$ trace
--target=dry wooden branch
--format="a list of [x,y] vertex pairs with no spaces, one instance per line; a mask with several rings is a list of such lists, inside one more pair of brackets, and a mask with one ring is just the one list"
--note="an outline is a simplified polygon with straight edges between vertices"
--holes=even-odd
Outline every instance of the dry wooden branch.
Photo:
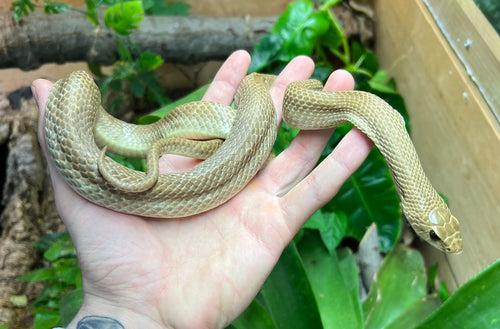
[[[86,61],[92,64],[107,65],[114,63],[118,59],[117,44],[114,34],[110,29],[96,26],[89,22],[85,15],[75,11],[72,11],[54,16],[49,16],[42,12],[36,12],[19,22],[15,22],[11,12],[0,12],[0,68],[17,67],[25,70],[34,69],[45,63],[52,62],[61,63],[73,61]],[[146,16],[141,24],[140,28],[131,35],[131,39],[140,49],[158,52],[167,62],[186,63],[194,63],[217,59],[224,59],[235,49],[251,49],[263,36],[269,32],[275,21],[276,17],[215,18],[199,16],[181,17],[168,17]]]

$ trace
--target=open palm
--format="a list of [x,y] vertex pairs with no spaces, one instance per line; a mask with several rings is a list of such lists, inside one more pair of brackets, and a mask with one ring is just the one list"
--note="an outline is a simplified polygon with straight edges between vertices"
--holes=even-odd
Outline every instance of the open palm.
[[[84,304],[77,316],[68,328],[75,328],[78,320],[87,315],[107,316],[118,320],[127,328],[218,328],[226,326],[246,308],[258,292],[285,247],[309,217],[336,194],[341,185],[358,167],[367,155],[372,145],[364,135],[354,129],[321,164],[312,171],[332,131],[300,132],[288,149],[268,164],[240,193],[224,204],[208,212],[187,218],[177,219],[153,219],[121,214],[90,203],[78,195],[63,181],[50,160],[49,167],[59,212],[73,239],[83,273]],[[203,99],[230,104],[237,87],[247,72],[251,57],[246,52],[238,51],[229,57],[219,71]],[[278,117],[281,118],[281,105],[286,85],[292,81],[310,78],[314,65],[308,57],[298,57],[291,62],[278,77],[271,91]],[[187,169],[195,164],[196,160],[173,156],[164,156],[160,161],[162,172]],[[353,89],[353,79],[346,71],[337,71],[329,78],[325,90]],[[33,83],[41,118],[51,83],[45,80],[38,80]],[[43,120],[40,120],[40,139],[42,147],[46,153],[43,135]]]

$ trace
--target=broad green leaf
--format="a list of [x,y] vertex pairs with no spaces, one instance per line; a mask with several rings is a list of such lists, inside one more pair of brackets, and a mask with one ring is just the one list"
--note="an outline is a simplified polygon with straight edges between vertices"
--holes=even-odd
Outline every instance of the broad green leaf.
[[133,1],[129,2],[125,2],[116,4],[111,7],[107,9],[104,15],[104,22],[107,27],[114,29],[117,34],[122,35],[127,35],[131,34],[134,30],[138,28],[144,16],[144,13],[141,1]]
[[426,275],[423,260],[421,254],[414,250],[409,249],[398,244],[385,258],[372,284],[371,289],[366,299],[363,303],[363,310],[365,322],[365,329],[375,329],[384,328],[395,321],[406,312],[410,310],[414,304],[426,297]]
[[314,12],[314,4],[310,1],[296,1],[289,4],[284,13],[279,17],[270,34],[262,39],[255,47],[252,52],[252,60],[249,71],[251,72],[260,71],[265,67],[276,61],[287,62],[298,55],[304,54],[310,55],[318,41],[329,30],[329,19],[326,12]]
[[287,37],[283,46],[278,55],[278,60],[284,62],[288,62],[298,55],[310,55],[316,46],[318,40],[328,31],[329,25],[328,16],[326,12],[316,12],[311,14],[307,19],[298,25],[294,26],[294,30],[285,32]]
[[441,305],[440,297],[434,296],[427,296],[413,304],[407,311],[401,314],[401,315],[384,329],[413,329],[424,319]]
[[277,264],[265,283],[261,291],[266,307],[277,329],[285,329],[293,328],[298,329],[321,328],[321,321],[319,312],[313,292],[305,271],[304,266],[294,243],[292,242],[286,247]]
[[322,328],[331,329],[339,328],[340,323],[342,328],[349,329],[362,328],[362,312],[358,294],[358,275],[355,261],[353,255],[346,249],[342,249],[330,254],[319,241],[316,234],[310,232],[305,234],[297,246],[303,261],[306,272],[314,292],[318,306],[323,326]]
[[259,72],[264,68],[270,65],[275,59],[276,54],[281,50],[284,40],[277,34],[271,33],[262,38],[254,48],[251,54],[251,62],[248,72]]
[[63,297],[61,299],[59,303],[59,308],[61,316],[61,324],[66,327],[72,320],[76,315],[80,308],[83,302],[83,289],[75,289],[67,294]]
[[348,219],[348,233],[360,241],[367,229],[374,221],[377,225],[380,246],[383,252],[388,252],[396,242],[399,236],[401,221],[401,214],[399,204],[399,199],[389,171],[382,156],[377,150],[373,150],[363,164],[345,183],[337,195],[327,206],[345,213]]
[[329,253],[332,254],[337,246],[338,246],[346,234],[347,226],[347,218],[345,214],[341,212],[331,212],[321,209],[320,209],[307,221],[303,228],[319,230],[322,242],[326,247]]
[[193,101],[200,101],[208,88],[208,84],[199,88],[191,93],[180,99],[165,106],[161,107],[161,108],[150,113],[148,116],[152,116],[163,117],[167,114],[174,108],[182,104],[187,103]]
[[459,328],[468,329],[500,329],[500,260],[499,258],[495,262],[476,275],[462,286],[444,302],[444,304],[416,328],[419,329],[432,329],[436,328],[445,329]]
[[58,325],[60,321],[60,316],[58,312],[54,311],[50,311],[44,310],[46,311],[38,311],[35,317],[34,322],[34,329],[49,329],[54,327]]
[[254,299],[247,309],[232,323],[232,327],[236,329],[272,329],[276,328],[271,319],[269,315],[264,308],[257,299]]

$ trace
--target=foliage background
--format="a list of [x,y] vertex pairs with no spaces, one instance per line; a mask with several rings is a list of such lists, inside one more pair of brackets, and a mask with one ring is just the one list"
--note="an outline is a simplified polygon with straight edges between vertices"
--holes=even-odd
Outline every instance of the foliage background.
[[[448,298],[444,288],[434,291],[435,270],[426,273],[420,253],[397,244],[401,228],[401,216],[397,194],[384,161],[378,151],[374,150],[360,169],[351,177],[333,200],[315,214],[286,249],[276,267],[253,303],[230,327],[238,328],[336,328],[340,322],[343,328],[499,328],[500,312],[494,307],[500,288],[495,278],[500,274],[500,264],[496,262]],[[324,81],[333,69],[342,67],[354,75],[357,89],[372,92],[382,97],[401,113],[410,127],[403,99],[396,91],[396,85],[378,65],[377,57],[354,40],[347,40],[330,9],[339,2],[333,0],[324,2],[301,1],[293,2],[278,20],[270,35],[260,41],[252,53],[251,71],[277,73],[295,56],[305,54],[313,57],[317,64],[313,77]],[[109,88],[119,89],[128,84],[134,96],[151,98],[164,106],[147,117],[140,119],[140,123],[149,123],[164,115],[177,104],[165,98],[153,71],[164,62],[161,57],[146,50],[137,49],[128,36],[137,28],[146,15],[188,14],[188,8],[183,3],[164,1],[108,1],[87,0],[87,17],[95,24],[103,24],[115,30],[121,59],[110,76],[104,76],[98,67],[90,67],[91,71],[98,76],[102,92],[106,93]],[[37,246],[51,266],[36,270],[20,279],[26,281],[43,281],[47,283],[44,292],[33,304],[36,329],[68,324],[82,303],[81,275],[73,246],[67,234],[46,237]],[[381,251],[387,254],[365,301],[359,299],[358,269],[352,252],[341,244],[346,239],[360,241],[371,223],[376,223]],[[298,131],[284,125],[280,130],[275,147],[277,153],[285,149]],[[14,15],[19,19],[34,9],[36,4],[30,0],[18,0],[13,5]],[[46,1],[43,6],[48,15],[72,9],[66,4]],[[340,139],[351,127],[347,125],[338,128],[327,147],[322,158],[328,154]],[[99,22],[96,13],[99,5],[110,5],[104,17],[104,22]],[[204,92],[202,88],[179,102],[198,99]],[[141,170],[142,162],[132,162],[127,159],[116,159],[130,166]]]

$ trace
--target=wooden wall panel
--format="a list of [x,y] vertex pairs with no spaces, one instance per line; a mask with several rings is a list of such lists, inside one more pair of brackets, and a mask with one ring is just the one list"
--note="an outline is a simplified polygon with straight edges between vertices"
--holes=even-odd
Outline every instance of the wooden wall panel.
[[[382,67],[389,70],[389,75],[396,78],[398,89],[405,98],[412,123],[412,136],[424,168],[435,187],[449,198],[451,209],[460,221],[465,251],[460,255],[445,255],[422,245],[429,263],[439,262],[439,274],[453,290],[500,256],[500,129],[499,124],[463,65],[446,40],[422,0],[380,0],[376,2],[377,22],[377,52]],[[500,83],[500,77],[496,76],[496,83]],[[475,51],[472,44],[469,51]]]

